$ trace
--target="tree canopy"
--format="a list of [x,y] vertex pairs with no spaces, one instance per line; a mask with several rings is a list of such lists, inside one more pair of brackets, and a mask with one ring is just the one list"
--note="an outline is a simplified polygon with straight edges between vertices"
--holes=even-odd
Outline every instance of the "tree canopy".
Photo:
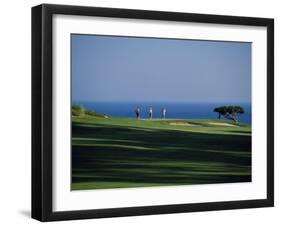
[[244,114],[245,112],[243,108],[244,107],[238,106],[223,106],[213,109],[215,110],[213,111],[218,113],[218,117],[220,120],[222,116],[227,119],[232,120],[235,122],[238,122],[238,118],[240,114]]

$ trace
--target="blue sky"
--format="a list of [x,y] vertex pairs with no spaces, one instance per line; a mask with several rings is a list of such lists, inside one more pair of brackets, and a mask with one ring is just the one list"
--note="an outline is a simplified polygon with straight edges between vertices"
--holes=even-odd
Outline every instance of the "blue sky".
[[146,38],[122,37],[72,34],[71,42],[72,46],[72,101],[132,101],[139,102],[143,101],[188,102],[251,102],[251,43],[205,41]]

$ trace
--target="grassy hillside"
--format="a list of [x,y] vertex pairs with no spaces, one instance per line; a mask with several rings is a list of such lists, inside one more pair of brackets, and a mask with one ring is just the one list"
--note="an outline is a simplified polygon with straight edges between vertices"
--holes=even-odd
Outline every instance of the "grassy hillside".
[[77,104],[73,104],[75,105],[72,105],[72,116],[74,117],[78,117],[83,118],[89,116],[97,117],[100,118],[100,117],[102,118],[106,118],[110,117],[104,114],[93,111],[92,111],[81,106]]
[[86,114],[82,116],[73,116],[72,137],[72,190],[88,189],[134,187],[147,186],[202,184],[251,181],[251,126],[244,124],[237,125],[219,120],[211,120],[145,119],[139,120],[127,118],[118,118],[114,117],[106,118],[102,115],[92,115]]

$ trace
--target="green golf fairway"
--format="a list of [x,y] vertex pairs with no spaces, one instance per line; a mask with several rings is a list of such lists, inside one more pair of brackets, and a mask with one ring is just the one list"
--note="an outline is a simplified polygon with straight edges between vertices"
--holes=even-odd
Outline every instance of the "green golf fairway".
[[220,183],[251,182],[251,126],[246,124],[235,124],[229,121],[217,120],[155,119],[140,119],[108,117],[86,115],[82,117],[72,117],[72,182],[71,186],[72,190],[118,188],[153,186],[165,186]]

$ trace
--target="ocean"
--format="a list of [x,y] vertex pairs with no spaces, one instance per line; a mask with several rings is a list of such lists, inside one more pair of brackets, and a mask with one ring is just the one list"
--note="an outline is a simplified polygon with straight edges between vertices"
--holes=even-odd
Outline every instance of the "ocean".
[[140,110],[140,118],[149,118],[149,108],[152,107],[153,111],[153,118],[162,118],[161,109],[166,108],[166,118],[192,119],[217,119],[218,114],[213,111],[216,107],[227,105],[236,105],[240,106],[244,108],[245,112],[244,114],[240,115],[239,120],[241,122],[251,124],[251,103],[228,103],[230,104],[222,103],[196,103],[162,102],[104,102],[95,102],[81,101],[75,103],[80,105],[93,111],[105,114],[112,116],[121,117],[127,117],[134,118],[136,117],[135,110],[138,107]]

